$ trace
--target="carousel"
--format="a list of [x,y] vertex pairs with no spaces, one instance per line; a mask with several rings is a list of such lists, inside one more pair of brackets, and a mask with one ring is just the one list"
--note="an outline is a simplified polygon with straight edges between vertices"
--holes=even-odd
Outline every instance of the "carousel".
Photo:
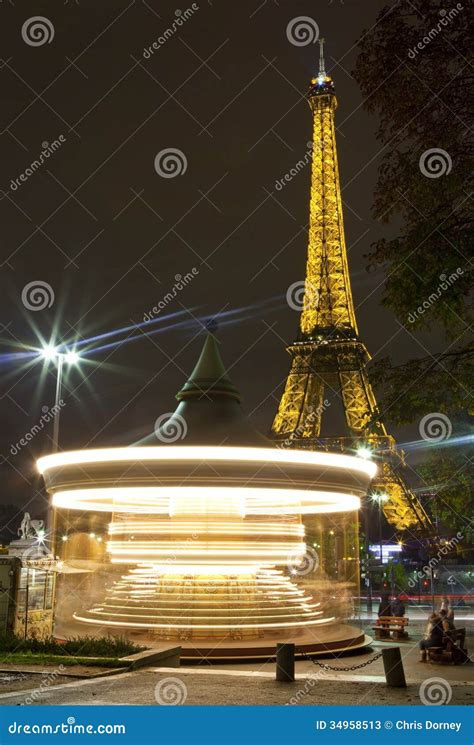
[[377,467],[370,461],[344,454],[293,449],[290,442],[276,444],[255,430],[242,411],[240,396],[226,372],[214,336],[209,333],[193,373],[177,395],[178,405],[174,413],[158,418],[152,438],[136,446],[60,452],[38,460],[52,502],[57,550],[64,565],[71,568],[59,578],[57,632],[64,628],[96,634],[115,633],[149,644],[173,639],[181,645],[184,658],[203,657],[218,659],[270,656],[275,653],[276,642],[293,641],[298,653],[342,650],[364,646],[366,638],[354,622],[352,598],[358,594],[358,510]]

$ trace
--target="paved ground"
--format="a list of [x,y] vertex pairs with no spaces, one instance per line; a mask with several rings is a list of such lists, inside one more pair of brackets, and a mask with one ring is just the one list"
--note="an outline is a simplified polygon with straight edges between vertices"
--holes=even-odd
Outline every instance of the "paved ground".
[[[206,666],[188,666],[172,669],[156,668],[121,674],[102,679],[65,681],[59,677],[51,681],[47,672],[34,676],[27,676],[22,680],[7,680],[0,687],[0,704],[118,704],[160,704],[177,702],[191,704],[419,704],[430,698],[453,704],[474,704],[474,664],[459,666],[424,664],[419,663],[418,641],[421,634],[421,624],[410,626],[412,639],[400,645],[408,685],[407,689],[390,689],[386,687],[382,659],[378,660],[363,668],[347,672],[326,672],[309,661],[298,661],[296,665],[297,679],[294,683],[276,683],[275,678],[275,663],[256,662]],[[375,642],[371,650],[361,655],[321,660],[335,667],[347,667],[360,664],[370,659],[385,646],[394,646],[393,642]],[[471,634],[468,638],[468,647],[473,648],[474,639]]]
[[[419,683],[409,683],[408,689],[388,689],[381,680],[351,679],[342,680],[329,677],[301,677],[293,683],[277,683],[273,677],[267,677],[262,673],[251,676],[230,671],[225,672],[212,669],[208,672],[185,669],[165,669],[161,668],[122,674],[112,678],[72,682],[44,689],[32,700],[36,704],[57,704],[64,705],[91,704],[95,705],[160,704],[172,703],[233,705],[250,704],[421,704]],[[454,704],[474,704],[474,684],[449,683],[445,679],[440,689],[445,701]],[[26,692],[0,695],[0,704],[18,704],[31,703]]]

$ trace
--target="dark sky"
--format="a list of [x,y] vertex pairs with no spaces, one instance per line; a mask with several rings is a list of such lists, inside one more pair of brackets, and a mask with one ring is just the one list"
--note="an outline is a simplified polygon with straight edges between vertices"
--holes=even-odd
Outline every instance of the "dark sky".
[[[38,3],[3,0],[0,6],[1,66],[0,73],[0,116],[2,308],[4,351],[11,351],[17,342],[36,345],[39,337],[72,342],[137,322],[173,288],[176,274],[199,272],[166,308],[169,313],[191,308],[194,318],[256,305],[241,323],[220,326],[222,355],[256,425],[266,432],[271,423],[290,361],[283,347],[295,337],[298,317],[285,303],[287,286],[305,276],[310,168],[306,168],[279,192],[274,186],[306,152],[311,135],[311,118],[305,95],[310,77],[317,72],[318,45],[295,46],[288,41],[285,28],[296,15],[312,17],[327,40],[327,68],[335,79],[339,104],[337,115],[339,156],[350,266],[360,331],[374,356],[390,353],[399,361],[425,353],[380,304],[384,275],[367,273],[365,255],[374,239],[397,228],[378,225],[370,215],[380,147],[374,136],[377,122],[365,113],[359,88],[351,76],[359,34],[373,26],[384,2],[360,0],[324,0],[320,2],[277,0],[201,1],[189,19],[147,59],[142,54],[191,4],[145,1],[76,0]],[[63,449],[131,442],[152,429],[157,416],[175,409],[174,395],[189,374],[203,342],[197,321],[192,328],[171,330],[97,354],[66,378],[59,445]],[[5,367],[2,382],[2,502],[21,504],[35,498],[40,482],[33,461],[51,446],[51,425],[13,456],[10,449],[40,419],[42,407],[53,405],[54,367],[41,383],[41,363],[25,368],[18,361]],[[160,178],[153,165],[158,151],[178,148],[187,158],[186,172],[174,178]],[[36,280],[48,283],[55,293],[52,306],[40,311],[23,307],[23,287]],[[51,42],[33,46],[22,39],[22,25],[33,16],[45,16],[55,29]],[[44,142],[51,143],[62,135],[64,142],[40,168],[13,190],[11,185],[39,155]]]

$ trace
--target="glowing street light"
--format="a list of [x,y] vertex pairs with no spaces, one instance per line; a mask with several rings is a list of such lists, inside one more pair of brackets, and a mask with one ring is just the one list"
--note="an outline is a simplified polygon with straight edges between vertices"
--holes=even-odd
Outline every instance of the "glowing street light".
[[52,449],[54,453],[58,451],[59,426],[59,422],[62,380],[63,365],[65,361],[69,365],[73,365],[78,363],[80,359],[80,355],[74,350],[67,350],[63,352],[53,345],[49,344],[44,346],[41,352],[42,358],[46,361],[55,361],[57,365],[57,372],[54,416],[53,425],[53,442]]
[[42,350],[41,352],[42,356],[45,360],[51,360],[55,359],[58,353],[56,348],[54,346],[50,345],[46,345]]
[[80,356],[76,351],[72,350],[71,350],[66,353],[65,352],[64,358],[66,362],[67,363],[73,365],[73,364],[77,364],[79,362]]

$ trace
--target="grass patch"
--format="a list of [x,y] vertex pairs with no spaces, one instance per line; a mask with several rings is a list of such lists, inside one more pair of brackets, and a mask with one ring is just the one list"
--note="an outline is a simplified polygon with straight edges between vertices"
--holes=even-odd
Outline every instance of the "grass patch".
[[147,648],[134,643],[123,637],[116,637],[110,636],[99,638],[87,636],[80,636],[69,639],[64,642],[60,642],[53,638],[41,640],[35,638],[23,639],[11,634],[0,635],[0,659],[5,661],[13,656],[20,655],[34,656],[39,658],[52,656],[56,659],[60,657],[67,659],[75,658],[79,659],[93,657],[113,659],[143,651]]

